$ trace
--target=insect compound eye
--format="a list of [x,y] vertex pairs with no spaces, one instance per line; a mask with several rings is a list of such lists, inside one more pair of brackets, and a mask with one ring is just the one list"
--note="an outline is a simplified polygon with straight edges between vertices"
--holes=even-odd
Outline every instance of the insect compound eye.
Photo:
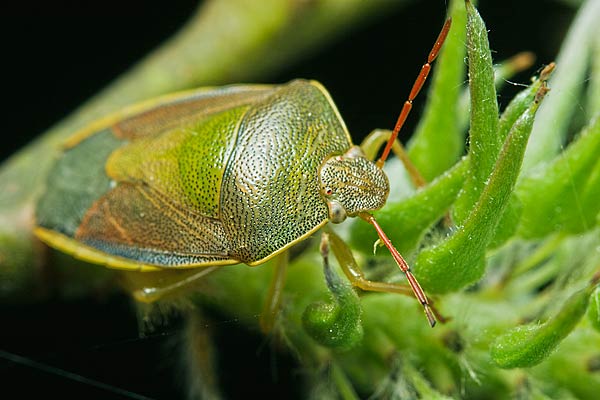
[[340,223],[342,222],[346,219],[347,215],[346,211],[342,205],[339,202],[335,201],[330,201],[329,203],[328,201],[329,213],[329,218],[332,223]]

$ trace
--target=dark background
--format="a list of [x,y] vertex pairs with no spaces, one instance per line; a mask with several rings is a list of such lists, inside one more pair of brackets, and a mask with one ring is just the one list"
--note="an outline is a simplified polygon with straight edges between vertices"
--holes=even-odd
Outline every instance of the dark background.
[[[4,2],[0,7],[2,99],[0,160],[4,159],[63,117],[177,30],[197,5],[193,0],[168,2],[168,6],[141,1],[62,1]],[[49,365],[132,393],[155,398],[182,398],[184,393],[175,353],[181,326],[176,319],[153,337],[138,339],[135,311],[125,296],[116,295],[100,300],[91,299],[73,302],[55,300],[39,305],[0,305],[0,350],[27,357],[10,361],[11,354],[0,353],[0,385],[3,398],[24,398],[41,394],[55,394],[65,398],[79,397],[113,399],[130,397],[46,370]],[[400,9],[398,13],[347,34],[337,43],[321,50],[311,58],[272,77],[269,82],[284,82],[297,77],[317,79],[329,89],[355,138],[359,138],[374,128],[392,128],[400,106],[443,23],[445,2],[426,0]],[[220,357],[222,386],[229,399],[244,396],[279,397],[302,396],[289,388],[298,388],[302,373],[289,357],[273,354],[260,337],[217,315],[212,315]],[[487,24],[495,60],[501,60],[524,50],[533,50],[539,57],[533,69],[516,77],[512,81],[525,83],[538,67],[553,60],[573,12],[558,1],[481,0],[479,9]],[[510,86],[498,96],[504,106],[517,89]],[[416,115],[425,102],[421,97],[415,105]],[[406,134],[419,118],[412,116]],[[4,397],[12,389],[19,395]]]

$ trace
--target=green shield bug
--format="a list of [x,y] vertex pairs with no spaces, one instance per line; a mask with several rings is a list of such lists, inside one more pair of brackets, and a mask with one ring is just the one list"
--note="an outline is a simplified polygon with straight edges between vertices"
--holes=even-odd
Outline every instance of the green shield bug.
[[[403,107],[393,132],[384,134],[387,144],[376,163],[365,156],[376,151],[354,145],[328,92],[318,82],[298,80],[282,85],[239,85],[192,91],[163,97],[136,105],[91,124],[71,139],[47,178],[49,183],[36,208],[37,236],[51,246],[87,261],[125,270],[146,271],[198,268],[208,271],[222,265],[242,263],[253,265],[261,264],[307,238],[329,222],[340,223],[348,217],[359,216],[372,225],[406,276],[411,290],[423,306],[432,327],[435,319],[427,298],[406,263],[369,212],[381,208],[387,199],[390,185],[382,167],[444,41],[451,26],[447,20]],[[354,286],[368,290],[406,293],[406,286],[368,281],[356,266],[342,265]],[[273,290],[267,310],[276,310],[278,290]]]

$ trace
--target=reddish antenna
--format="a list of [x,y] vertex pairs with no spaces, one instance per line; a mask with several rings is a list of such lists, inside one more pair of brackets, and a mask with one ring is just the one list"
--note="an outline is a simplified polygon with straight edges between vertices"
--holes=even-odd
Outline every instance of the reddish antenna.
[[415,81],[408,97],[403,106],[391,136],[387,143],[381,156],[377,162],[377,166],[381,168],[388,157],[391,150],[392,146],[405,122],[408,115],[412,108],[412,103],[422,88],[426,80],[431,69],[431,64],[437,57],[450,29],[451,25],[452,19],[448,18],[445,22],[441,31],[429,54],[427,61],[422,67]]
[[[381,169],[388,156],[394,143],[412,108],[412,103],[422,88],[426,80],[431,69],[431,64],[437,57],[451,27],[451,18],[447,18],[441,31],[429,54],[427,61],[422,67],[414,83],[410,93],[402,108],[393,131],[380,158],[377,161],[377,166]],[[383,230],[372,215],[366,212],[362,212],[358,215],[374,227],[380,239],[388,249],[399,267],[405,274],[409,284],[415,296],[423,306],[425,314],[431,326],[435,326],[436,320],[433,312],[426,295],[404,259],[393,245]]]
[[375,219],[371,214],[362,211],[359,216],[372,225],[373,225],[378,235],[390,252],[400,268],[405,274],[409,284],[415,296],[424,307],[424,311],[429,323],[433,327],[436,323],[436,319],[433,312],[426,295],[417,280],[411,272],[410,268],[404,259],[391,242]]

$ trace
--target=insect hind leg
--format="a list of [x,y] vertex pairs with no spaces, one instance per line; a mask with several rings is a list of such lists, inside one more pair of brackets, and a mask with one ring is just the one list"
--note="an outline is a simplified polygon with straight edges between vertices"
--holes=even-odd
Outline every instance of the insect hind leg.
[[289,261],[289,251],[285,251],[278,255],[275,260],[275,269],[266,299],[265,299],[259,322],[261,331],[266,334],[270,333],[275,325],[281,306],[281,301],[286,278],[287,268]]

